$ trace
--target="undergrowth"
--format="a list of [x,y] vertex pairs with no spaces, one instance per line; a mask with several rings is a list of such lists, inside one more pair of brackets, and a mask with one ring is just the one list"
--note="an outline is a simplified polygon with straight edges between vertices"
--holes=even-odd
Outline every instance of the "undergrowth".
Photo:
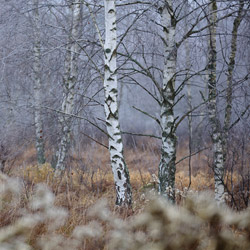
[[[198,194],[189,192],[182,196],[182,206],[171,205],[156,195],[153,188],[146,192],[141,192],[140,203],[141,212],[137,207],[137,212],[126,209],[111,208],[108,198],[86,201],[86,197],[68,193],[63,197],[63,193],[53,194],[46,184],[35,183],[27,198],[24,182],[16,178],[11,178],[0,174],[0,220],[1,224],[0,235],[0,249],[14,249],[21,250],[35,249],[40,250],[75,249],[116,249],[127,250],[148,249],[153,250],[174,249],[226,249],[250,249],[250,210],[248,209],[240,213],[234,212],[227,207],[217,206],[209,193],[202,193]],[[63,202],[64,198],[70,203],[68,209]]]
[[[176,180],[176,205],[168,204],[157,196],[157,166],[160,155],[153,143],[136,148],[130,148],[125,151],[126,161],[130,171],[131,182],[133,190],[133,205],[131,209],[122,209],[114,206],[115,193],[112,173],[110,169],[108,151],[96,145],[88,147],[87,153],[83,150],[79,153],[73,153],[68,162],[68,169],[61,178],[56,177],[53,169],[49,163],[35,165],[34,148],[26,151],[22,159],[17,159],[14,166],[9,166],[8,175],[0,174],[0,249],[7,250],[14,249],[21,250],[32,249],[36,250],[77,249],[91,250],[98,249],[146,249],[159,250],[168,249],[172,250],[179,249],[250,249],[250,210],[246,209],[241,212],[235,212],[227,207],[217,207],[211,195],[203,190],[213,190],[213,173],[209,167],[209,157],[204,153],[193,157],[192,166],[191,185],[188,190],[190,182],[187,160],[183,160],[177,165]],[[236,172],[224,178],[230,180],[228,187],[229,192],[233,191],[233,197],[236,201],[241,199],[237,187],[241,180],[241,176]],[[189,153],[181,148],[178,152],[177,162]],[[243,203],[239,202],[240,211],[247,207]],[[228,199],[228,205],[232,205],[232,200],[229,194]]]

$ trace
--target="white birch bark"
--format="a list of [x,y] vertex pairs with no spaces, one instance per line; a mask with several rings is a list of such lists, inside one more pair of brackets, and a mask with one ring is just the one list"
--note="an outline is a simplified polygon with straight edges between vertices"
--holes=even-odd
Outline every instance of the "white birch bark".
[[175,37],[176,29],[176,23],[172,7],[173,7],[173,0],[166,0],[164,5],[162,9],[162,23],[164,35],[164,64],[163,83],[162,94],[161,117],[162,137],[161,158],[159,166],[159,191],[162,195],[167,197],[169,200],[174,202],[175,198],[175,174],[176,168],[175,164],[176,158],[176,140],[174,118],[174,112],[173,108],[175,97],[175,79],[176,67],[177,53]]
[[44,164],[45,162],[44,147],[43,128],[43,124],[41,108],[42,98],[42,94],[41,71],[41,53],[40,30],[40,22],[38,0],[34,0],[34,9],[33,13],[34,19],[34,48],[33,46],[34,62],[33,66],[34,74],[34,103],[35,109],[34,114],[35,124],[36,146],[37,156],[37,160],[38,164]]
[[221,132],[220,123],[217,110],[217,88],[216,81],[217,83],[216,74],[216,62],[217,58],[216,41],[217,12],[217,4],[216,0],[211,0],[209,6],[210,13],[209,14],[209,21],[211,26],[209,28],[210,34],[209,39],[209,55],[208,53],[209,61],[208,65],[209,77],[208,81],[209,99],[208,108],[210,124],[211,125],[212,133],[211,138],[212,136],[213,152],[213,165],[215,185],[215,200],[219,203],[224,203],[224,185],[223,181],[224,175],[223,152],[223,147],[222,136]]
[[[63,81],[64,83],[64,96],[62,106],[62,113],[67,114],[72,114],[74,108],[75,86],[77,82],[78,72],[78,59],[80,51],[80,48],[76,41],[79,39],[81,31],[81,3],[75,3],[71,5],[72,11],[72,28],[70,33],[69,38],[66,55],[65,64],[65,72]],[[68,150],[70,143],[70,138],[72,117],[65,115],[60,116],[60,122],[62,126],[62,136],[59,144],[59,148],[57,152],[57,157],[56,170],[65,170],[65,161]]]
[[104,54],[105,58],[104,77],[105,101],[105,110],[107,131],[109,136],[109,146],[111,165],[114,178],[116,193],[116,205],[123,206],[130,206],[132,202],[132,194],[129,176],[129,172],[124,159],[123,152],[123,147],[121,134],[119,121],[118,116],[118,99],[117,101],[118,94],[116,51],[117,47],[116,20],[116,11],[115,0],[104,0],[105,14],[105,29],[106,33],[105,35]]
[[242,14],[244,5],[244,1],[240,0],[239,2],[240,4],[237,17],[234,20],[232,33],[231,48],[229,59],[227,74],[227,82],[226,103],[226,107],[224,121],[224,131],[223,140],[224,138],[223,147],[223,157],[224,163],[226,162],[226,158],[228,149],[228,144],[229,130],[231,123],[232,110],[232,106],[233,82],[233,73],[235,66],[235,60],[237,49],[237,43],[238,31],[240,24],[242,20]]

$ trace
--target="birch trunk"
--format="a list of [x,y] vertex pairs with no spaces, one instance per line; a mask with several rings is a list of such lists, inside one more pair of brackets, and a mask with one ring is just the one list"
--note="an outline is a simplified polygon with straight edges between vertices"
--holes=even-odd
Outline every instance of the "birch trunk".
[[38,164],[44,164],[45,162],[44,148],[43,127],[42,113],[41,110],[42,97],[41,70],[41,52],[40,31],[40,21],[38,5],[38,0],[34,0],[34,9],[33,13],[34,19],[34,40],[35,38],[33,50],[34,58],[34,102],[35,110],[34,114],[35,124],[36,146],[37,156],[37,160]]
[[224,163],[226,162],[226,158],[228,149],[228,142],[229,130],[231,122],[232,110],[232,103],[233,83],[233,73],[235,66],[235,60],[237,49],[237,39],[238,29],[240,25],[242,18],[242,13],[244,5],[244,0],[239,0],[240,4],[237,17],[234,20],[232,34],[231,46],[231,50],[229,60],[227,74],[227,82],[226,103],[226,108],[224,120],[224,134],[223,153],[223,157]]
[[122,141],[119,121],[118,116],[118,102],[117,98],[118,94],[117,79],[116,52],[117,46],[116,21],[116,17],[115,0],[104,0],[105,14],[105,29],[106,33],[105,35],[104,54],[105,58],[104,77],[105,101],[105,110],[107,131],[109,136],[109,146],[111,165],[114,177],[115,186],[116,192],[116,205],[123,206],[130,206],[132,202],[132,194],[129,176],[129,172],[124,160],[123,151],[123,146]]
[[172,8],[173,4],[172,0],[167,0],[162,10],[162,23],[164,35],[164,64],[163,83],[162,94],[161,117],[162,137],[161,158],[159,166],[159,192],[170,200],[174,202],[175,198],[175,174],[176,168],[175,164],[176,158],[176,140],[174,118],[174,112],[173,108],[175,97],[175,78],[176,68],[177,52],[175,38],[176,26],[176,22]]
[[220,123],[217,110],[217,103],[216,98],[217,100],[216,71],[216,64],[217,56],[216,43],[216,39],[217,5],[216,0],[211,0],[209,6],[210,10],[209,17],[210,25],[211,25],[209,29],[210,33],[209,40],[210,38],[209,45],[209,61],[208,65],[209,77],[208,81],[209,99],[208,107],[209,117],[212,133],[211,138],[212,136],[213,152],[213,165],[215,185],[215,200],[219,203],[224,203],[224,185],[223,181],[224,175],[223,152],[223,147],[222,136],[221,132]]
[[68,150],[70,143],[70,138],[72,118],[68,115],[64,114],[72,114],[74,108],[75,86],[77,82],[78,72],[78,59],[80,51],[80,48],[76,41],[79,37],[81,33],[81,3],[75,3],[71,5],[72,11],[72,28],[69,36],[69,40],[67,48],[65,64],[65,72],[63,81],[64,83],[64,96],[62,106],[62,112],[64,113],[60,118],[60,122],[62,126],[62,136],[59,144],[59,148],[57,152],[57,157],[56,170],[65,170],[65,161]]

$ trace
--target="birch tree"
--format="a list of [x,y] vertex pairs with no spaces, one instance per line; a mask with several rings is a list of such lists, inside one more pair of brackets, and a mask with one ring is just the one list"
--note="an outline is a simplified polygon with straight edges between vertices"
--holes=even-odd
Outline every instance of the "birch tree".
[[105,16],[105,33],[104,56],[105,60],[104,73],[105,106],[106,124],[107,130],[109,137],[109,148],[112,171],[113,171],[116,193],[116,205],[123,206],[130,206],[132,202],[132,194],[130,181],[129,176],[129,172],[124,159],[123,152],[123,146],[120,128],[118,113],[118,100],[117,65],[116,59],[117,49],[116,17],[116,7],[115,0],[104,0]]
[[41,70],[41,42],[40,21],[38,0],[33,0],[34,6],[33,14],[34,20],[34,44],[33,48],[34,62],[33,68],[34,72],[34,101],[35,113],[34,111],[35,126],[36,144],[37,158],[38,164],[45,164],[44,146],[43,125],[41,105],[42,101],[42,93]]
[[222,125],[219,119],[218,108],[217,80],[216,67],[217,56],[216,37],[217,15],[217,4],[216,0],[211,0],[209,6],[209,20],[210,24],[209,29],[209,47],[208,64],[209,78],[208,82],[209,98],[209,106],[208,104],[209,117],[211,128],[211,134],[213,146],[213,165],[215,184],[215,200],[219,203],[224,203],[224,194],[225,190],[224,181],[225,163],[227,155],[229,130],[231,123],[232,111],[233,77],[233,73],[235,66],[235,60],[237,49],[237,37],[238,29],[240,25],[242,18],[243,13],[244,1],[240,0],[236,18],[234,20],[233,24],[231,44],[231,48],[228,65],[227,74],[226,104],[226,106],[224,117],[224,125]]
[[235,61],[237,49],[237,45],[238,31],[240,25],[243,17],[244,0],[239,0],[239,7],[237,15],[235,19],[234,18],[232,33],[231,44],[231,48],[228,65],[227,74],[227,80],[226,101],[226,107],[224,119],[224,124],[223,133],[224,131],[223,140],[223,157],[224,163],[226,162],[228,147],[228,143],[229,131],[231,123],[232,112],[233,92],[233,74],[235,67]]
[[65,70],[63,80],[64,93],[62,105],[62,114],[60,117],[60,123],[62,127],[62,135],[59,144],[59,148],[57,152],[57,157],[56,170],[65,170],[65,161],[68,150],[70,144],[70,140],[72,117],[66,114],[72,114],[74,107],[75,87],[77,82],[78,74],[78,60],[80,51],[80,47],[77,41],[79,39],[81,32],[81,3],[72,3],[70,7],[71,8],[72,22],[72,27],[69,35],[67,48],[65,62]]
[[211,128],[211,135],[213,147],[213,165],[215,185],[215,200],[219,203],[223,203],[224,187],[223,179],[224,177],[223,151],[223,144],[220,123],[218,115],[217,106],[217,91],[216,64],[217,58],[216,37],[217,15],[217,4],[216,0],[211,0],[209,4],[209,20],[210,24],[209,29],[209,42],[208,65],[209,77],[208,82],[209,100],[208,107],[209,117]]
[[176,168],[175,164],[176,158],[176,143],[177,141],[175,133],[175,123],[174,112],[173,108],[175,100],[175,76],[176,70],[177,52],[175,36],[176,30],[176,20],[174,15],[173,6],[173,0],[165,0],[161,11],[163,31],[164,35],[163,39],[164,45],[164,63],[163,80],[161,108],[161,119],[162,137],[161,158],[159,166],[159,191],[162,195],[167,197],[169,200],[174,201],[175,199],[175,174]]

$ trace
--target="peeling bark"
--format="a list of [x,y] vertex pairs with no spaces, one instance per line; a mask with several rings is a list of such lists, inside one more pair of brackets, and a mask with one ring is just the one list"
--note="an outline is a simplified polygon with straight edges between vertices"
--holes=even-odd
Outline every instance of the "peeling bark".
[[161,157],[159,168],[159,193],[168,198],[169,200],[174,202],[175,198],[175,175],[176,167],[175,163],[176,159],[176,145],[177,139],[175,134],[174,113],[173,107],[175,98],[175,77],[176,69],[177,51],[175,38],[176,26],[176,21],[174,15],[172,6],[173,4],[171,0],[167,0],[165,4],[162,9],[162,23],[164,35],[164,62],[163,85],[162,92],[161,115],[162,138]]
[[224,176],[223,151],[223,145],[221,129],[217,109],[217,94],[216,63],[217,58],[216,41],[217,5],[216,0],[211,0],[209,6],[210,10],[209,17],[210,26],[209,29],[210,33],[209,50],[208,58],[209,57],[208,67],[209,77],[208,81],[209,99],[208,107],[209,117],[211,127],[212,131],[211,138],[212,136],[213,150],[213,165],[215,185],[215,200],[219,203],[224,203],[224,184],[223,180]]
[[35,124],[36,146],[37,156],[37,160],[38,164],[44,164],[45,162],[44,148],[43,125],[42,114],[41,110],[42,96],[41,70],[41,53],[40,30],[40,22],[38,0],[34,0],[34,9],[33,13],[34,19],[34,45],[33,49],[34,59],[34,93],[34,103],[35,109],[34,114]]
[[72,11],[72,28],[70,33],[69,38],[66,55],[65,66],[65,72],[63,81],[64,83],[64,96],[62,106],[62,110],[63,114],[60,118],[60,123],[62,126],[62,136],[59,144],[59,148],[56,155],[57,157],[56,170],[65,170],[65,161],[68,150],[70,143],[70,137],[71,129],[72,117],[66,115],[65,114],[72,114],[74,108],[75,86],[77,82],[78,72],[78,59],[80,51],[80,48],[76,41],[80,37],[81,31],[81,3],[75,3],[71,5]]
[[116,193],[116,205],[123,206],[130,206],[132,202],[132,194],[129,176],[129,172],[124,159],[123,152],[123,147],[118,114],[118,99],[117,75],[116,54],[117,39],[116,28],[116,17],[115,0],[104,0],[105,14],[105,32],[106,30],[104,49],[105,62],[104,73],[105,107],[106,122],[107,130],[109,137],[109,146],[111,165],[114,178]]

